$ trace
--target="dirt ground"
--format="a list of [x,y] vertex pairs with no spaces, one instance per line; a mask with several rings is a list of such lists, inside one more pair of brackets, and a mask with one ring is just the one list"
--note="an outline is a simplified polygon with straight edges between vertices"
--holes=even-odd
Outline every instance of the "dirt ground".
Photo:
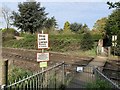
[[[39,64],[36,59],[37,52],[40,52],[40,50],[31,50],[19,49],[7,48],[3,48],[2,51],[2,55],[4,59],[8,59],[11,65],[12,64],[13,64],[25,69],[29,69],[28,70],[36,72],[37,71],[41,70],[39,66]],[[74,65],[86,65],[94,58],[90,57],[84,57],[76,56],[72,55],[72,52],[71,55],[67,55],[62,53],[54,52],[50,52],[50,60],[48,62],[48,67],[55,65],[56,63],[60,63],[64,61],[64,62],[68,64],[76,66]]]

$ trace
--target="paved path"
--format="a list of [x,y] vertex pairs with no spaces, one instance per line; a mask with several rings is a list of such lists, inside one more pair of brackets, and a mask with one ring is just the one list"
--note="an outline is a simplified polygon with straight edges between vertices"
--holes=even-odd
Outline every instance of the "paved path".
[[84,68],[83,72],[77,73],[77,71],[73,79],[68,86],[68,88],[85,88],[86,86],[85,85],[90,82],[93,82],[95,79],[95,75],[93,73],[93,67],[96,67],[94,66],[99,67],[103,67],[104,66],[106,61],[107,61],[107,57],[104,57],[98,56],[94,59],[85,67]]

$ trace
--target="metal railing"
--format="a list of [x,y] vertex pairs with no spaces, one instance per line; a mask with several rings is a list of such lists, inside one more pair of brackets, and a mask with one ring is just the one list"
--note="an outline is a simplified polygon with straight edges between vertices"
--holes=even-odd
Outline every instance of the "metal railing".
[[34,74],[33,75],[22,79],[23,80],[15,81],[15,82],[11,84],[12,83],[8,84],[10,85],[4,86],[4,90],[17,90],[21,89],[22,90],[22,89],[27,90],[39,90],[43,88],[60,88],[61,85],[64,85],[64,73],[65,65],[64,67],[65,63],[63,62],[59,64],[57,64],[54,66],[40,72],[38,72]]
[[110,87],[113,88],[120,90],[120,89],[119,85],[118,85],[106,76],[100,71],[100,67],[98,68],[94,68],[94,72],[97,80],[98,79],[99,79],[104,81],[109,84]]
[[[74,84],[78,84],[79,85],[78,88],[86,88],[86,85],[89,83],[93,83],[96,79],[100,78],[99,79],[104,81],[108,83],[108,84],[113,87],[110,88],[114,88],[119,90],[120,88],[117,84],[112,81],[102,73],[99,69],[100,68],[98,68],[91,66],[87,66],[83,67],[83,71],[77,72],[75,71],[76,67],[72,67],[72,68],[71,72],[69,69],[67,71],[67,69],[69,66],[63,62],[58,64],[57,64],[54,66],[40,72],[38,72],[34,74],[33,75],[22,79],[23,80],[15,81],[15,82],[11,84],[11,83],[3,88],[5,90],[18,90],[22,89],[29,90],[40,90],[44,88],[48,89],[50,88],[55,89],[59,88],[59,89],[64,87],[62,86],[65,86],[69,88],[72,87],[70,88],[77,88],[75,87],[74,86]],[[77,83],[76,81],[77,79]],[[70,67],[71,68],[71,65]],[[73,87],[72,86],[73,84]]]

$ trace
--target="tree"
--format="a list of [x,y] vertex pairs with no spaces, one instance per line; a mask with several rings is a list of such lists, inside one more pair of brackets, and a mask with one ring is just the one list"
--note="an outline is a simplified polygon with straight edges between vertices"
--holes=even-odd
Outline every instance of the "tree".
[[113,35],[117,35],[120,30],[120,9],[117,9],[114,11],[113,12],[108,18],[108,19],[106,23],[105,30],[106,30],[106,34],[110,36]]
[[120,40],[120,36],[119,38],[120,32],[120,2],[111,3],[113,2],[109,3],[111,2],[107,2],[107,5],[108,3],[110,10],[111,8],[115,8],[116,9],[112,12],[111,16],[110,14],[106,23],[105,30],[106,30],[106,34],[109,38],[110,42],[109,45],[111,45],[112,41],[112,35],[117,35],[118,36],[117,40],[117,44],[116,48],[114,47],[116,50],[115,49],[115,54],[120,56],[120,42],[119,44]]
[[64,25],[64,31],[70,30],[70,24],[67,20]]
[[70,30],[77,33],[82,27],[82,24],[76,23],[77,22],[70,24]]
[[2,12],[6,25],[7,30],[9,27],[10,29],[10,25],[11,17],[10,19],[11,13],[11,12],[9,8],[5,6],[3,7],[2,8]]
[[109,9],[114,8],[120,9],[120,2],[114,2],[116,3],[111,2],[107,2],[108,6],[109,4]]
[[83,36],[82,40],[81,41],[81,49],[84,51],[89,50],[93,48],[93,44],[94,44],[91,34],[87,32],[88,33],[84,33]]
[[105,17],[103,18],[102,18],[96,21],[94,25],[93,30],[97,31],[98,33],[102,34],[103,38],[105,35],[105,27],[107,20],[107,18]]
[[54,16],[50,18],[49,18],[45,21],[45,25],[44,26],[48,29],[52,28],[56,28],[57,27],[57,23],[55,17]]
[[19,8],[18,11],[20,12],[13,12],[13,14],[11,18],[13,19],[13,25],[17,27],[19,27],[17,28],[22,30],[20,31],[29,32],[32,34],[38,31],[38,29],[42,29],[44,26],[44,24],[47,18],[46,15],[49,14],[45,12],[45,8],[44,7],[40,7],[40,3],[38,2],[22,2],[24,3],[19,3],[18,8]]
[[84,24],[81,29],[82,30],[78,30],[80,31],[77,33],[82,34],[89,32],[89,29],[87,25],[85,24]]

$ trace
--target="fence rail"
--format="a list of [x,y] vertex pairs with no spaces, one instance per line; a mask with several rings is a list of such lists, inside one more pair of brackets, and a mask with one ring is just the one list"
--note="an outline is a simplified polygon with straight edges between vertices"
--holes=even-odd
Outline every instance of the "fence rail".
[[98,68],[94,68],[95,76],[100,79],[107,82],[112,88],[116,88],[116,89],[120,90],[119,84],[118,86],[115,82],[114,82],[111,80],[100,71],[100,67]]
[[[92,83],[96,77],[100,79],[105,81],[114,88],[119,90],[120,88],[117,84],[112,81],[101,72],[99,68],[91,66],[84,67],[84,68],[83,72],[78,72],[81,73],[76,75],[78,76],[75,76],[76,71],[75,73],[74,71],[73,73],[74,69],[70,75],[67,71],[66,71],[68,67],[64,62],[61,63],[57,64],[52,67],[49,68],[40,72],[38,72],[34,74],[31,76],[26,76],[28,77],[21,79],[23,80],[15,81],[15,82],[11,84],[11,83],[3,88],[5,90],[18,90],[22,89],[29,90],[40,90],[44,88],[54,88],[54,89],[58,88],[62,88],[62,85],[66,85],[67,87],[66,82],[69,86],[70,79],[72,82],[72,78],[74,77],[76,77],[74,78],[79,77],[79,80],[86,81],[83,83],[80,82],[81,84],[80,88],[85,88],[84,86],[88,83]],[[78,75],[82,75],[84,77],[82,77]]]
[[24,79],[18,81],[18,82],[16,81],[12,84],[8,85],[3,88],[6,90],[11,90],[16,89],[14,90],[18,89],[17,90],[21,89],[30,90],[28,89],[38,90],[42,88],[59,88],[60,86],[60,85],[64,84],[64,64],[65,66],[64,62],[61,63],[47,69],[37,73],[33,75],[26,78],[22,78]]

